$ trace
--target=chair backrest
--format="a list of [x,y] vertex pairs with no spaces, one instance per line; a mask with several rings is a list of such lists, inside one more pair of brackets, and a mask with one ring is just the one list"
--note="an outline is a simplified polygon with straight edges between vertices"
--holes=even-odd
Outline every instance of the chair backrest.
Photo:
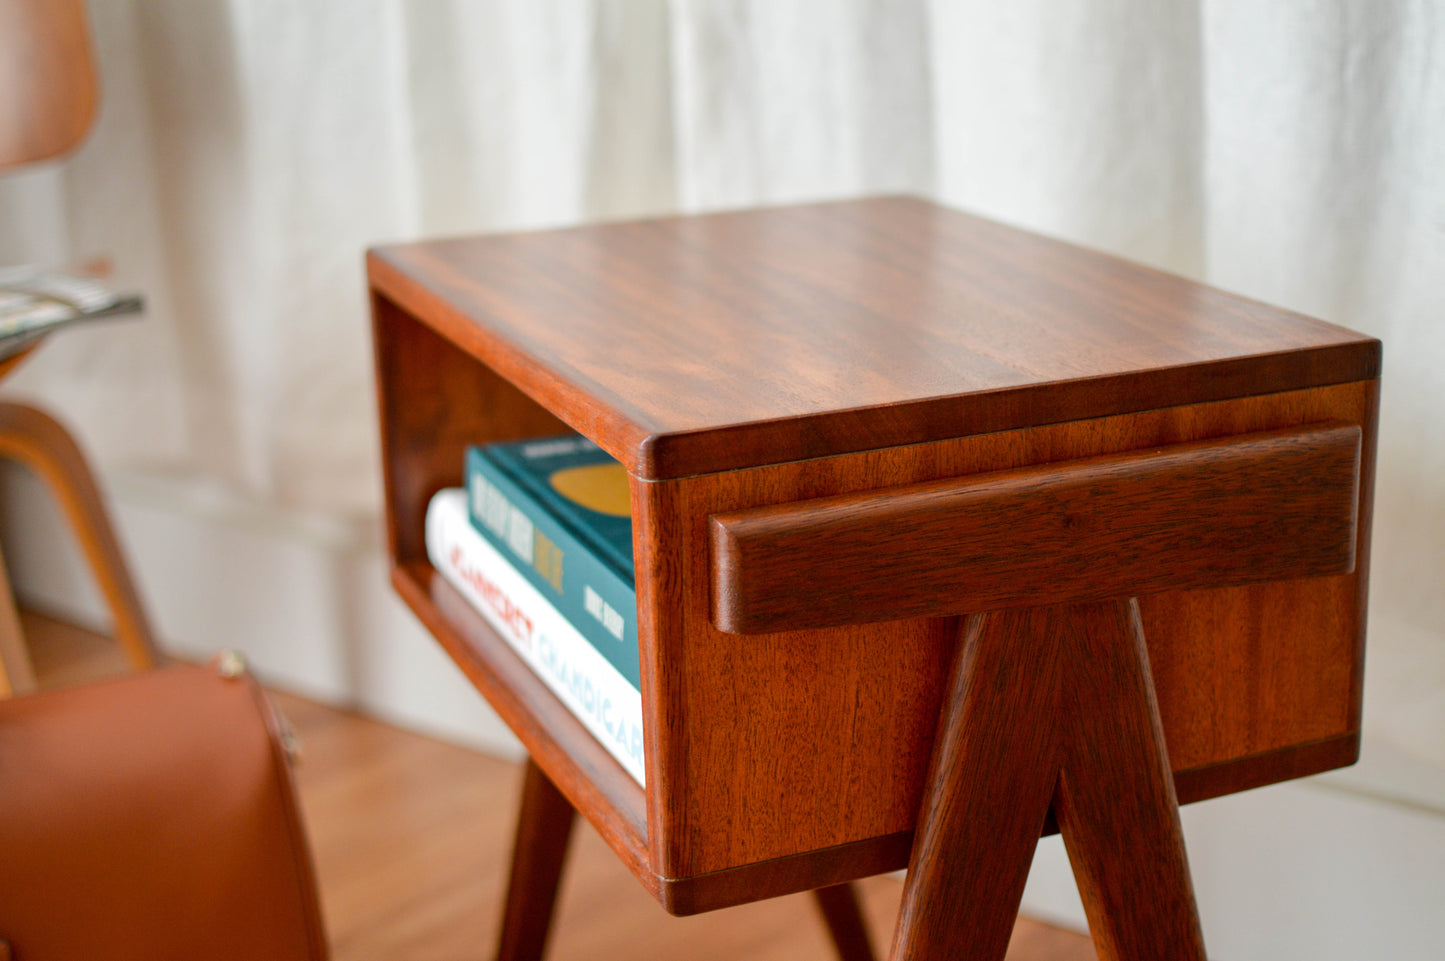
[[84,0],[0,0],[0,169],[56,158],[77,147],[91,126],[97,105],[98,89],[89,37]]

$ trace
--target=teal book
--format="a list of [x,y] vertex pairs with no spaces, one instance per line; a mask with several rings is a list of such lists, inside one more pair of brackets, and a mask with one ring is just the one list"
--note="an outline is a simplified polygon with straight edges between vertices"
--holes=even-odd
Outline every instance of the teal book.
[[466,466],[469,516],[476,529],[522,573],[631,685],[640,689],[635,582],[628,482],[624,468],[593,443],[578,435],[469,447]]

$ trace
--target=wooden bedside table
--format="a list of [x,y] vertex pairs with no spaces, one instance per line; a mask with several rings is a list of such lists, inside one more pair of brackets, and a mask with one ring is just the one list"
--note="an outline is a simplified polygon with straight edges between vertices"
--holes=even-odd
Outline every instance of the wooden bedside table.
[[[972,958],[1002,957],[1039,833],[1062,829],[1102,957],[1203,957],[1176,805],[1342,766],[1356,759],[1380,346],[1374,339],[1142,267],[911,199],[879,199],[393,246],[369,254],[390,542],[397,590],[522,740],[536,765],[670,912],[693,913],[911,866],[892,956],[937,958],[945,945],[969,944]],[[648,789],[641,790],[426,563],[421,523],[431,493],[460,483],[465,445],[558,432],[571,426],[623,462],[631,477]]]

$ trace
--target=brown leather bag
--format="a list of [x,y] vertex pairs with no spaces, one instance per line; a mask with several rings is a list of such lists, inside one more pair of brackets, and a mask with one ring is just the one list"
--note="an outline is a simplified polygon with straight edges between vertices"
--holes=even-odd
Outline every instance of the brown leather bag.
[[0,942],[8,942],[15,961],[83,961],[87,959],[286,961],[327,957],[314,874],[276,714],[250,675],[224,676],[215,668],[177,666],[80,687],[0,701]]

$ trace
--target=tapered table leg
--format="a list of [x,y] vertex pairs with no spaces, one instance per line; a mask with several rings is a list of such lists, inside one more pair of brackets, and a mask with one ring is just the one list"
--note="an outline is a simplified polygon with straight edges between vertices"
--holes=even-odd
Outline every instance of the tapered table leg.
[[1055,644],[1014,645],[1021,613],[968,617],[954,667],[919,820],[891,955],[895,961],[952,958],[987,961],[1004,957],[1033,853],[1052,797],[1059,763],[1050,723],[1059,657]]
[[1076,608],[1062,625],[1070,634],[1071,667],[1060,689],[1062,723],[1059,732],[1064,758],[1054,799],[1054,809],[1086,911],[1096,949],[1101,959],[1205,959],[1175,794],[1137,603],[1132,602]]
[[498,961],[541,961],[550,928],[559,883],[575,817],[574,808],[529,757],[526,766],[509,882],[497,955]]
[[960,958],[993,961],[1004,957],[1037,839],[1052,805],[1079,883],[1097,950],[1104,961],[1203,961],[1204,951],[1137,606],[1131,600],[1010,610],[967,618],[956,658],[922,808],[891,955],[892,959]]
[[[526,764],[509,881],[497,954],[498,961],[540,961],[544,954],[575,816],[574,808],[530,757]],[[817,890],[814,894],[841,961],[873,961],[874,957],[855,889],[850,883]]]
[[823,915],[840,961],[874,961],[874,955],[866,924],[854,886],[849,883],[817,889],[813,892],[817,905]]

